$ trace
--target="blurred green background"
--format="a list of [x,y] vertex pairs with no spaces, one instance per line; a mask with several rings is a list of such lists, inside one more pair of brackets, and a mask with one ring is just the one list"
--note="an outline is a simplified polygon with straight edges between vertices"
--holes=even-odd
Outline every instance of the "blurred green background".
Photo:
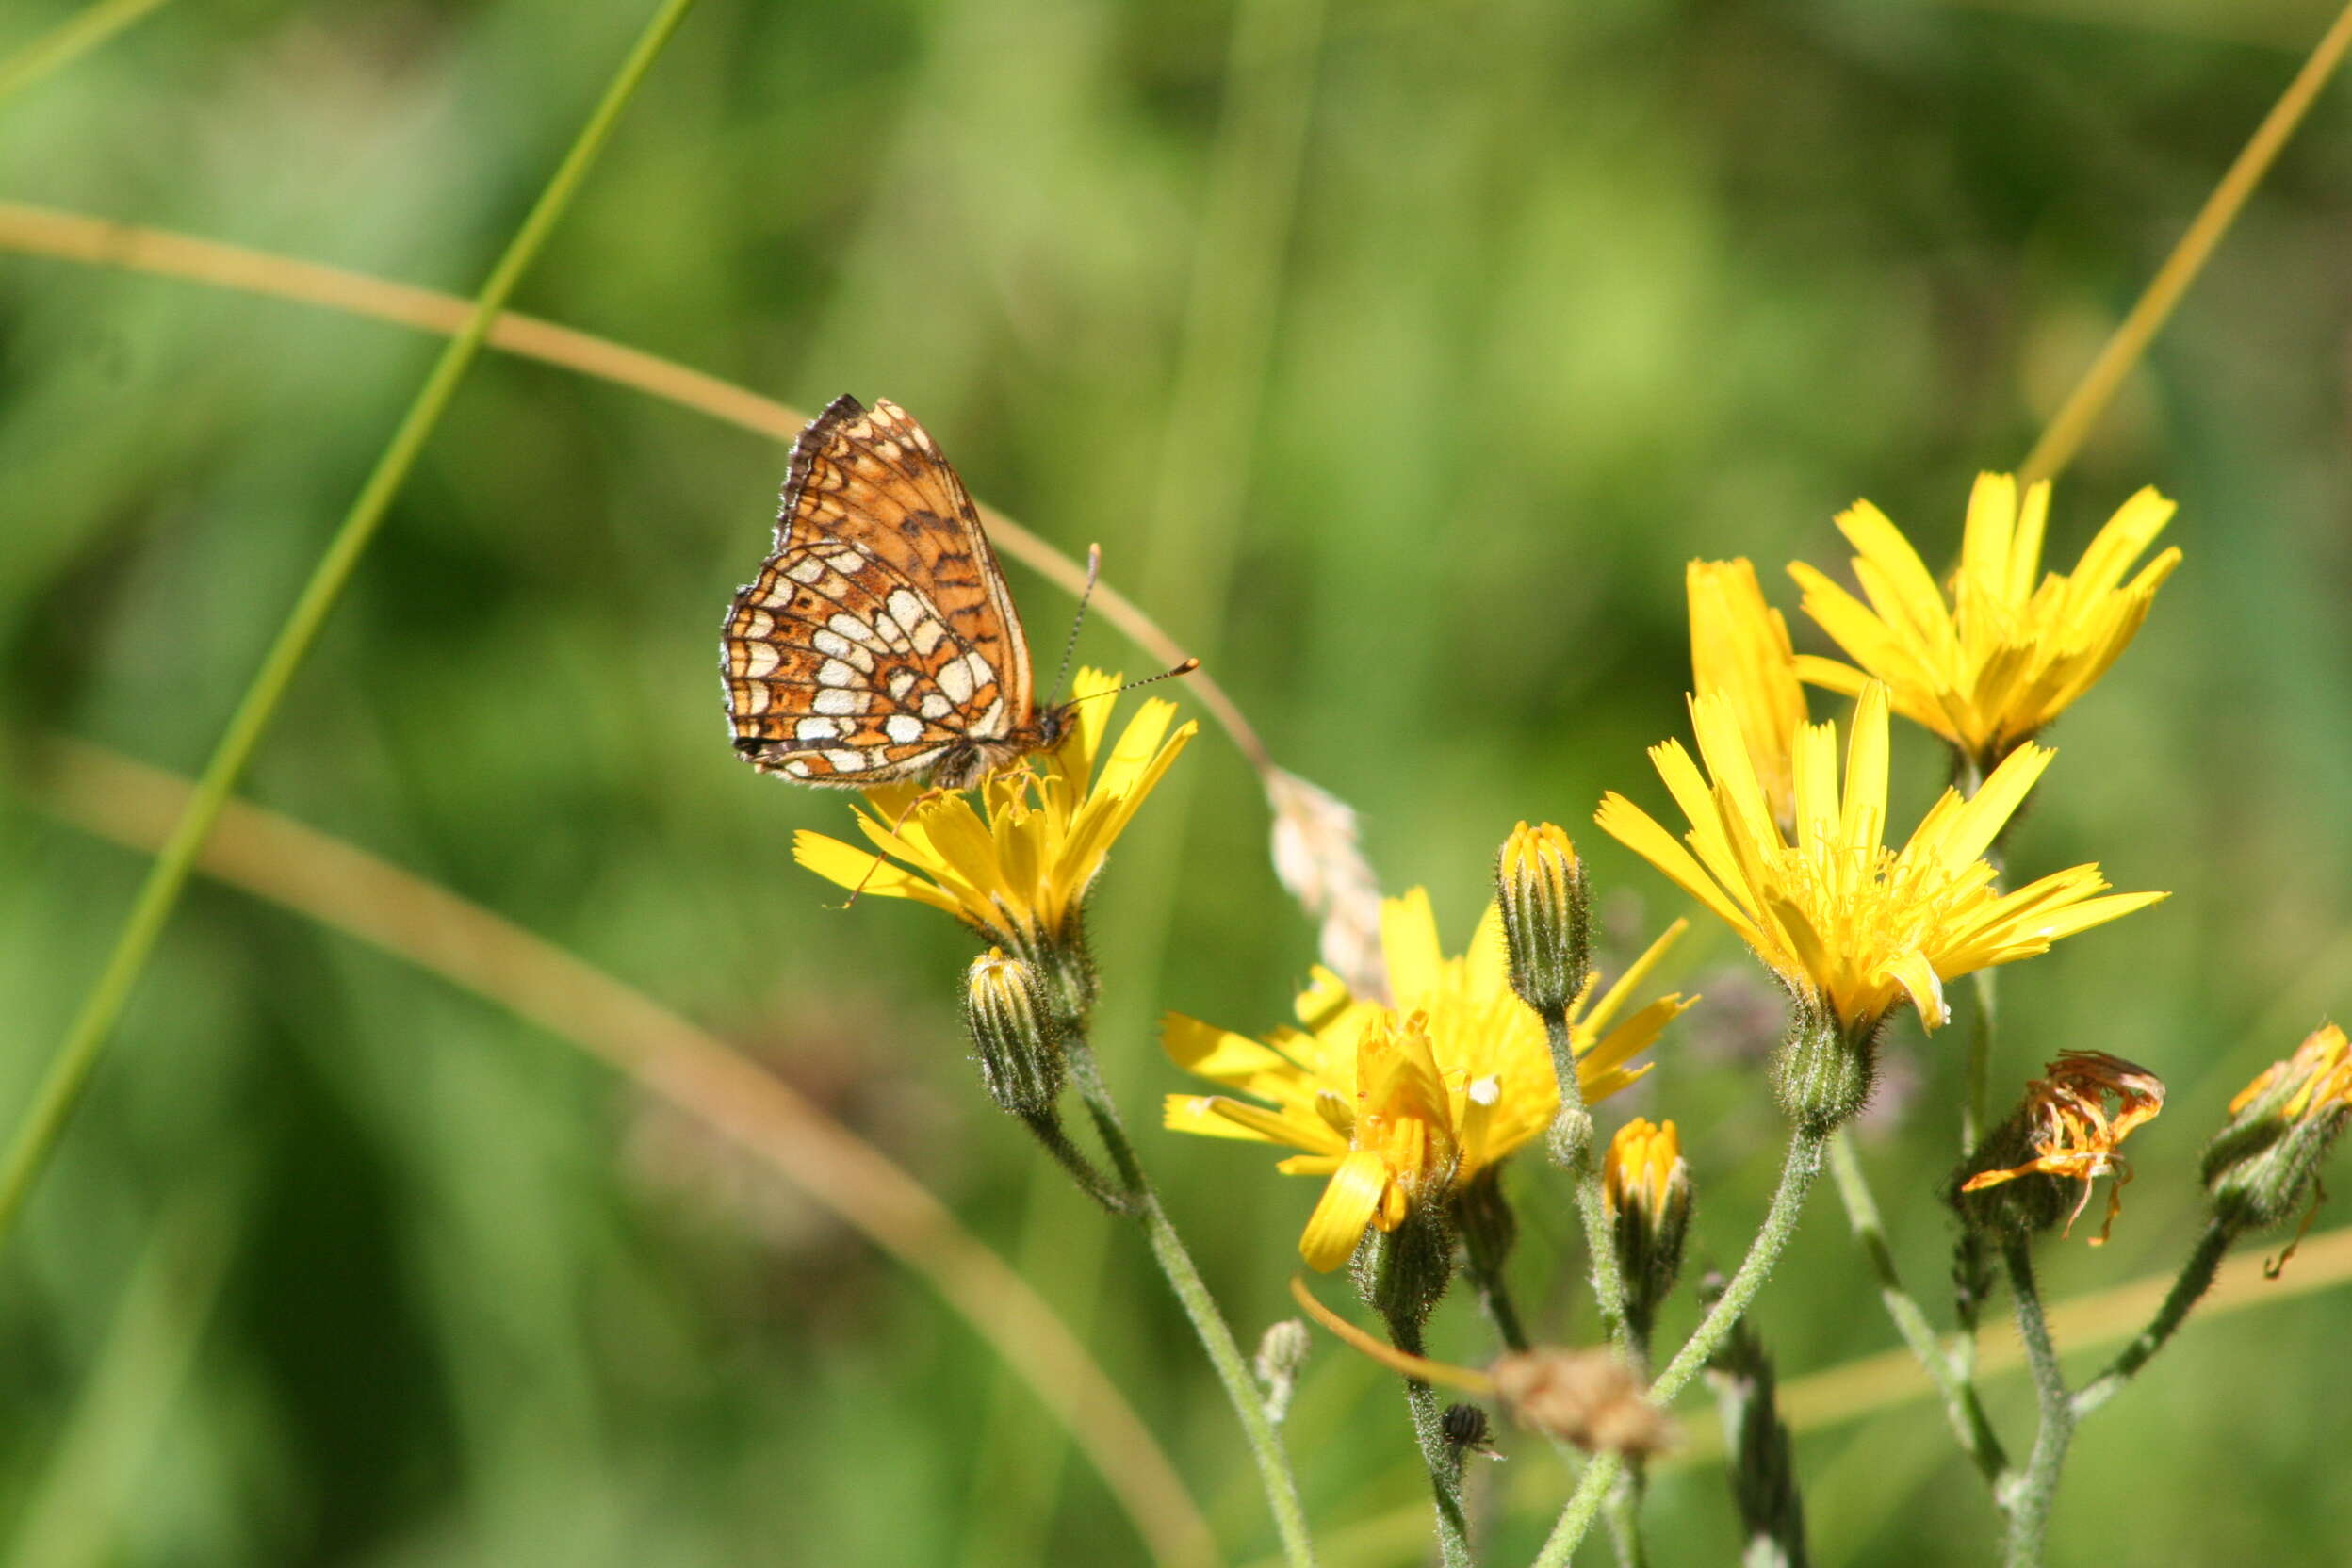
[[[1589,849],[1620,962],[1683,901],[1586,824],[1606,787],[1662,806],[1641,748],[1684,727],[1683,561],[1746,553],[1793,613],[1783,561],[1843,562],[1830,515],[1867,494],[1936,558],[1953,548],[1970,475],[2015,463],[2327,23],[2327,7],[2276,0],[1577,4],[903,0],[850,7],[702,0],[516,302],[812,409],[841,390],[905,402],[988,499],[1105,571],[1211,665],[1287,764],[1356,804],[1385,887],[1427,884],[1458,946],[1513,820],[1555,817]],[[450,987],[234,890],[194,887],[0,1273],[0,1549],[32,1564],[1098,1563],[1142,1560],[1108,1493],[957,1316],[823,1210],[555,1039]],[[712,667],[720,612],[765,550],[781,448],[635,393],[497,355],[476,367],[264,749],[248,792],[483,903],[727,1034],[920,1175],[1075,1324],[1169,1448],[1238,1561],[1273,1545],[1231,1414],[1135,1237],[1089,1211],[978,1096],[953,1004],[966,938],[916,906],[840,897],[790,863],[792,829],[845,825],[843,801],[758,776],[729,757]],[[2044,1249],[2059,1297],[2170,1269],[2198,1225],[2194,1157],[2230,1091],[2344,1001],[2352,820],[2352,464],[2346,454],[2352,97],[2323,104],[2058,492],[2055,565],[2141,482],[2179,498],[2186,562],[2115,675],[2053,733],[2061,755],[2013,849],[2020,875],[2088,859],[2172,901],[2005,974],[2002,1094],[2063,1045],[2131,1055],[2172,1085],[2113,1246]],[[191,773],[436,350],[410,332],[195,286],[0,253],[0,644],[9,740],[66,732]],[[0,193],[470,292],[651,8],[616,0],[183,0],[0,107]],[[2323,1293],[2192,1327],[2082,1438],[2056,1519],[2058,1561],[2323,1563],[2352,1531],[2343,1351],[2352,1296]],[[1212,730],[1119,846],[1097,900],[1104,1054],[1133,1119],[1182,1084],[1151,1042],[1162,1008],[1254,1028],[1283,1018],[1315,940],[1270,874],[1254,777]],[[1760,1215],[1780,1136],[1755,1054],[1769,996],[1734,943],[1702,931],[1669,979],[1709,994],[1604,1125],[1637,1110],[1680,1119],[1702,1195],[1696,1250],[1727,1264]],[[14,1119],[127,906],[145,862],[53,822],[0,794],[0,1114]],[[1995,1522],[1931,1407],[1918,1403],[1799,1442],[1821,1561],[1984,1562]],[[1149,1156],[1245,1343],[1278,1315],[1314,1184],[1276,1177],[1262,1151],[1144,1133]],[[1325,1345],[1290,1424],[1311,1512],[1331,1533],[1425,1498],[1393,1380]],[[1959,1045],[1902,1026],[1866,1148],[1911,1279],[1936,1296]],[[1754,1317],[1789,1377],[1896,1344],[1827,1193]],[[1519,1284],[1545,1334],[1590,1336],[1561,1188],[1526,1168]],[[1657,1561],[1726,1561],[1734,1538],[1723,1478],[1702,1466],[1653,1489]],[[1512,1435],[1492,1548],[1525,1561],[1568,1483],[1543,1447]],[[1037,644],[1058,645],[1068,598],[1013,569]],[[0,53],[72,15],[66,0],[8,0]],[[1938,780],[1933,748],[1907,731],[1906,825]],[[1435,1328],[1441,1354],[1489,1352],[1462,1298]],[[1097,621],[1086,655],[1135,674],[1151,663]],[[2020,1449],[2028,1404],[2015,1376],[1991,1396]],[[1418,1561],[1413,1530],[1338,1562]]]

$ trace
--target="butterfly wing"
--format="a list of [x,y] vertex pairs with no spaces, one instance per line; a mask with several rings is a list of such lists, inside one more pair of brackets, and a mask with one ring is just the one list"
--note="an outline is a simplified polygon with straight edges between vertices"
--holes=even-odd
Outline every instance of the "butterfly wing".
[[871,413],[842,397],[808,427],[794,448],[776,531],[777,548],[731,605],[723,639],[723,671],[736,748],[756,766],[811,783],[864,787],[921,775],[952,755],[960,759],[1020,731],[1029,719],[1029,663],[1018,619],[968,494],[921,426],[887,401]]
[[1002,728],[972,731],[977,738],[999,738],[1027,719],[1034,704],[1029,652],[1007,585],[971,496],[927,431],[896,404],[882,399],[870,411],[845,395],[830,403],[795,443],[777,527],[777,550],[818,538],[838,539],[886,564],[926,596],[951,630],[1003,686],[1006,703]]

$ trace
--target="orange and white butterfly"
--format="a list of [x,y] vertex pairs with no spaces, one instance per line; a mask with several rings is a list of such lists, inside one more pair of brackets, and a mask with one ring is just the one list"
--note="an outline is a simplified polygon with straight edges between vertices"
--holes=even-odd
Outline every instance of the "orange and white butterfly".
[[735,748],[757,768],[815,785],[861,789],[926,776],[936,788],[964,790],[1032,752],[1054,750],[1066,730],[1068,705],[1036,706],[1030,653],[1010,594],[970,495],[929,434],[899,406],[880,400],[871,411],[843,395],[806,427],[792,447],[772,554],[734,599],[724,629],[721,662]]

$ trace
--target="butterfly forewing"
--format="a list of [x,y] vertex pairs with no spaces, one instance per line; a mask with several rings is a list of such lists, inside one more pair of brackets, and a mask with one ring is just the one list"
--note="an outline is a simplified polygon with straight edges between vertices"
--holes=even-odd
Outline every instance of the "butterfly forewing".
[[928,773],[956,788],[1050,739],[1034,711],[1028,652],[1010,596],[969,495],[922,426],[887,400],[869,412],[844,396],[810,423],[794,447],[776,531],[776,551],[733,602],[723,640],[723,669],[736,748],[756,766],[811,783],[865,787]]

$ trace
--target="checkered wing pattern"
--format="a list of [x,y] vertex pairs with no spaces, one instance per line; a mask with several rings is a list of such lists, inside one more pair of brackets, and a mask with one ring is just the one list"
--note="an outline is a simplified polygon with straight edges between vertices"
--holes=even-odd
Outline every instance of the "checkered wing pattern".
[[968,492],[927,433],[897,405],[880,400],[871,411],[844,395],[804,429],[792,450],[772,554],[730,607],[724,632],[722,666],[735,746],[756,767],[808,783],[860,788],[925,776],[946,788],[961,788],[1057,738],[1056,715],[1035,711],[1029,652],[1003,575]]

